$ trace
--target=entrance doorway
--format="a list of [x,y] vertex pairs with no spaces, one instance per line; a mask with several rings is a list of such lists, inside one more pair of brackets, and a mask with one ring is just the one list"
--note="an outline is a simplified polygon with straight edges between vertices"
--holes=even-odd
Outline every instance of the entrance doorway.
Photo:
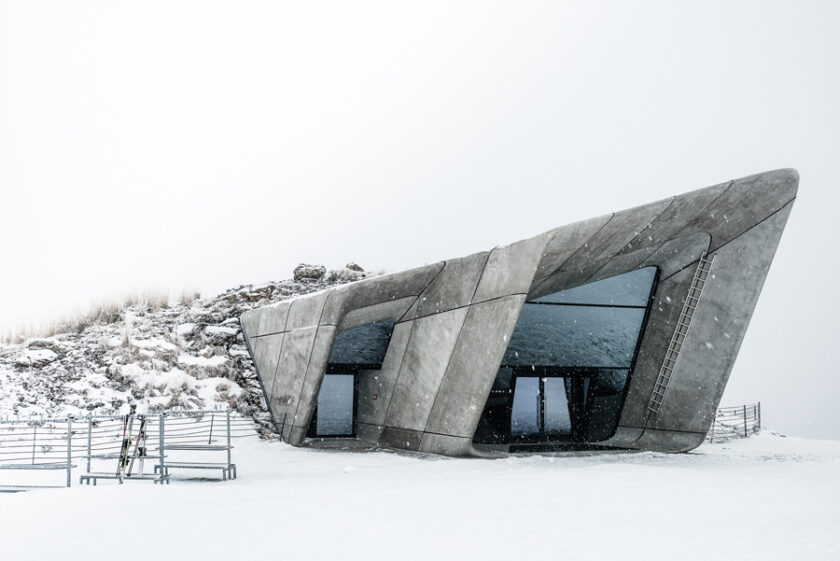
[[565,440],[573,437],[573,421],[575,414],[574,400],[568,399],[573,391],[574,381],[563,377],[517,376],[515,380],[511,417],[510,433],[513,440],[528,442],[543,442],[553,440]]
[[351,437],[355,435],[356,393],[356,376],[354,372],[348,373],[335,373],[325,374],[322,383],[317,399],[317,403],[307,436],[314,437]]

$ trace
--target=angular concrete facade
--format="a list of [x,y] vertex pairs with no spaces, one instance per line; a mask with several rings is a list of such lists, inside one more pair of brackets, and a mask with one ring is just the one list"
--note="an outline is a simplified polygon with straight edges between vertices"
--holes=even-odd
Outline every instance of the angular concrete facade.
[[378,369],[357,371],[353,438],[372,445],[456,456],[481,456],[510,449],[510,445],[482,446],[473,440],[525,302],[648,267],[657,273],[616,415],[611,437],[585,442],[586,446],[684,452],[701,444],[711,424],[797,192],[798,176],[794,170],[778,170],[723,183],[635,208],[568,225],[504,247],[395,274],[373,278],[246,312],[240,320],[274,421],[285,442],[305,445],[336,336],[355,327],[386,320],[394,324]]

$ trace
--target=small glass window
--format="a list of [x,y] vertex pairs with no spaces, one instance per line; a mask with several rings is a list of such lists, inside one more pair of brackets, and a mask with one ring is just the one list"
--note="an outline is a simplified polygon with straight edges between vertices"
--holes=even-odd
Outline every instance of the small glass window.
[[354,434],[354,384],[355,376],[351,374],[325,374],[317,400],[316,421],[316,436],[341,436]]

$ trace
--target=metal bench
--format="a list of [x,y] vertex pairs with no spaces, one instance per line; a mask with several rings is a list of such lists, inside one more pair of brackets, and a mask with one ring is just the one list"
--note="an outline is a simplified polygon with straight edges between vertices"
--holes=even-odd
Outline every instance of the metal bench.
[[[168,462],[163,465],[164,471],[164,475],[168,477],[170,469],[219,469],[222,473],[222,480],[226,481],[229,479],[236,479],[236,465],[234,464],[207,462]],[[160,466],[155,464],[155,473],[160,472]]]
[[107,479],[118,480],[121,485],[127,480],[152,480],[155,484],[160,483],[170,483],[168,474],[165,473],[161,475],[157,474],[157,469],[155,474],[151,474],[124,476],[113,473],[97,472],[87,473],[80,476],[80,484],[91,484],[91,481],[95,487],[98,479]]

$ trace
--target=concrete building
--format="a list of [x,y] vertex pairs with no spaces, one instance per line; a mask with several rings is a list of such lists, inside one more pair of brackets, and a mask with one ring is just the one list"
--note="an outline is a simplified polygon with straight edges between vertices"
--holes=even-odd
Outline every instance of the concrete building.
[[527,449],[608,447],[678,452],[699,446],[709,429],[799,187],[797,172],[787,169],[755,175],[561,227],[511,245],[394,274],[376,277],[250,311],[240,318],[274,422],[283,439],[297,446],[339,437],[378,446],[456,456],[485,456]]

